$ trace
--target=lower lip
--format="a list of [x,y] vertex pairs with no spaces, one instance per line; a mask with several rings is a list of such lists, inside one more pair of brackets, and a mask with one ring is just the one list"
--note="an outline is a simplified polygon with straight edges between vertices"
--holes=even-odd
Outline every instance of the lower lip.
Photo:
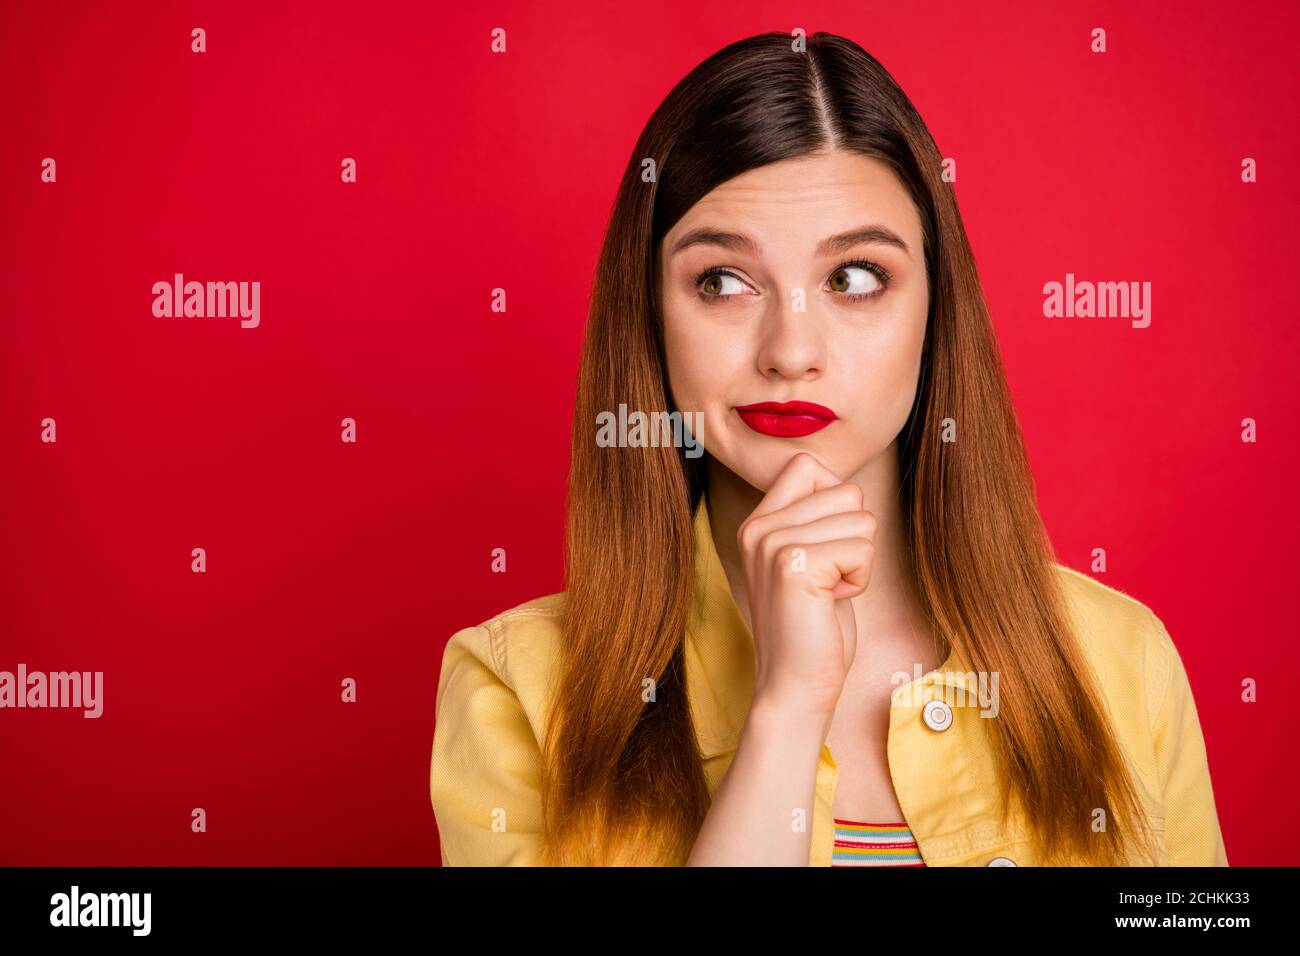
[[744,411],[737,410],[738,415],[750,428],[762,434],[777,437],[799,437],[811,434],[820,430],[832,423],[833,419],[819,418],[806,415],[784,415],[750,410]]

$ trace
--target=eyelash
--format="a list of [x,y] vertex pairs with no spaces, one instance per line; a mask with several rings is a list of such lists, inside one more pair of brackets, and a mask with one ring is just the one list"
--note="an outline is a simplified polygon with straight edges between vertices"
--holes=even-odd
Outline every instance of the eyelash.
[[[840,263],[831,274],[847,267],[861,267],[872,273],[881,282],[881,288],[869,293],[843,293],[839,294],[851,301],[862,301],[874,298],[884,293],[889,287],[892,277],[890,272],[878,264],[867,260],[856,259]],[[737,294],[713,295],[702,293],[698,288],[705,279],[714,275],[724,275],[739,279],[734,273],[724,267],[710,267],[695,277],[694,282],[698,297],[707,302],[714,304],[728,300]]]

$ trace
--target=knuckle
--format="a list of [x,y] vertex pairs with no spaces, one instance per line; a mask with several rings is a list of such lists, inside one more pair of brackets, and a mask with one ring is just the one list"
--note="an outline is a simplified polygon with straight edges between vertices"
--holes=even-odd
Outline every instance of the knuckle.
[[774,556],[774,571],[782,580],[788,580],[798,577],[800,573],[796,568],[796,558],[799,546],[791,544],[785,544],[776,549]]
[[780,560],[781,554],[785,547],[783,536],[777,531],[773,531],[762,538],[758,545],[759,556],[764,564],[769,565],[775,561]]
[[842,482],[834,487],[831,492],[837,505],[847,511],[861,510],[863,499],[862,491],[860,487],[850,482]]
[[752,519],[747,519],[740,524],[737,533],[737,542],[742,551],[748,551],[752,549],[754,542],[754,523]]
[[763,516],[747,518],[740,526],[737,536],[742,552],[749,553],[756,553],[760,548],[763,541],[768,533],[768,523],[764,521]]

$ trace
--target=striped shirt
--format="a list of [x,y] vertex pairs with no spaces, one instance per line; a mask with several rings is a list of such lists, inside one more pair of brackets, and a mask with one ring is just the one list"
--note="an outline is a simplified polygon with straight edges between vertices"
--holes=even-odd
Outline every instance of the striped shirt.
[[834,818],[835,838],[831,866],[925,866],[914,837],[906,823],[870,823]]

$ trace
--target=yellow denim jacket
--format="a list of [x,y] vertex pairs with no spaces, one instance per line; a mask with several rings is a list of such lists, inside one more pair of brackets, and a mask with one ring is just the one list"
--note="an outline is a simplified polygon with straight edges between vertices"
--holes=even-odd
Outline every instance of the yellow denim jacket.
[[[553,594],[525,603],[454,634],[445,648],[436,700],[430,790],[444,865],[538,865],[542,822],[538,788],[541,738],[562,634],[557,622],[563,594]],[[1197,710],[1181,658],[1160,620],[1145,605],[1080,573],[1056,565],[1088,657],[1094,666],[1120,743],[1134,768],[1159,845],[1159,865],[1227,865]],[[996,816],[993,756],[979,706],[945,706],[979,690],[971,674],[949,673],[948,663],[893,691],[888,736],[888,759],[896,796],[928,866],[1038,865],[1023,822],[1014,815],[1005,826]],[[685,648],[688,693],[710,792],[715,794],[731,762],[753,697],[754,642],[732,595],[711,537],[707,507],[703,501],[695,514],[696,588]],[[823,746],[817,770],[809,865],[830,866],[834,842],[833,802],[839,770],[828,745]]]

